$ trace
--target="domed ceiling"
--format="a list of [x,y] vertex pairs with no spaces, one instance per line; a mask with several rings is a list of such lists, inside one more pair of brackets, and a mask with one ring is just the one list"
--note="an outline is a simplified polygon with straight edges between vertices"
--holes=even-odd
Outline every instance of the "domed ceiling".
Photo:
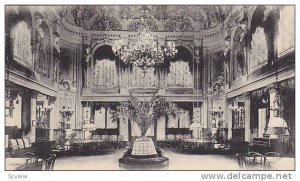
[[145,22],[149,28],[153,31],[178,32],[192,32],[213,29],[223,22],[232,10],[232,6],[226,6],[212,5],[208,6],[190,5],[171,6],[167,5],[120,5],[108,6],[100,5],[102,6],[91,5],[85,6],[64,6],[56,7],[60,17],[66,20],[69,24],[89,30],[102,31],[137,31]]

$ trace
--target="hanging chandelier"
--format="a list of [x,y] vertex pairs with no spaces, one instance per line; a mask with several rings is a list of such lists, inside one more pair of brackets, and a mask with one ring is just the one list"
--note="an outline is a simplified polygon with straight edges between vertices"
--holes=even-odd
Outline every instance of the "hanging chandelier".
[[144,21],[143,17],[141,20],[141,25],[138,31],[137,39],[128,41],[128,45],[124,45],[123,39],[116,40],[112,48],[114,53],[123,63],[135,66],[135,67],[139,67],[143,70],[147,70],[154,67],[164,63],[165,58],[174,58],[178,51],[175,45],[175,42],[171,41],[166,41],[164,48],[160,45],[158,41],[156,36],[152,34]]

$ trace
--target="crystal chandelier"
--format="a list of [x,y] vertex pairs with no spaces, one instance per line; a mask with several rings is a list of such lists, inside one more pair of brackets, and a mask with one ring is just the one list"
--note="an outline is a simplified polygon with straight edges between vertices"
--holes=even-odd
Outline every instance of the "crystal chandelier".
[[174,58],[178,51],[175,46],[175,42],[171,41],[167,41],[163,50],[162,47],[158,42],[155,35],[154,35],[148,30],[147,26],[142,18],[141,22],[143,23],[140,29],[136,40],[132,40],[127,43],[129,44],[125,46],[122,39],[116,40],[112,48],[115,55],[120,58],[120,60],[126,64],[132,65],[136,67],[140,67],[143,71],[154,67],[160,64],[164,63],[164,59],[168,57],[169,58]]

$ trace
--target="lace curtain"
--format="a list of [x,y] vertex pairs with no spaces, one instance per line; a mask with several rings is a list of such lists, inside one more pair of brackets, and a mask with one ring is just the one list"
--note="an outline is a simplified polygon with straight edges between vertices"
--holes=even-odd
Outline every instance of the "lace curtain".
[[193,79],[192,74],[189,67],[188,62],[187,62],[180,60],[175,62],[169,62],[171,63],[170,67],[170,71],[167,77],[167,81],[168,87],[180,87],[191,88],[192,86],[192,81]]
[[96,87],[109,88],[117,87],[118,85],[118,79],[117,68],[115,64],[115,61],[113,61],[109,59],[103,59],[101,60],[96,60],[94,71],[94,75],[93,80],[94,80],[94,84]]
[[146,72],[144,72],[141,68],[137,67],[133,67],[133,69],[131,75],[132,76],[131,81],[131,86],[134,87],[155,87],[156,82],[155,77],[154,69],[151,70],[151,69]]

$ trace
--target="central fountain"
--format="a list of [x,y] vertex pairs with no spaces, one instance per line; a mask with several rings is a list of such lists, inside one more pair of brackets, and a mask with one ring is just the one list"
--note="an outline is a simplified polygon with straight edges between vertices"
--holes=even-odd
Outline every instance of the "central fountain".
[[125,169],[158,169],[167,167],[169,163],[169,159],[166,157],[164,157],[162,151],[158,148],[156,148],[152,138],[146,137],[146,133],[149,127],[152,125],[162,117],[169,116],[176,117],[179,113],[177,106],[173,103],[157,95],[159,89],[156,89],[153,93],[148,100],[143,96],[144,100],[138,99],[138,96],[133,96],[133,90],[129,91],[130,95],[128,102],[120,103],[114,115],[116,120],[120,115],[131,117],[129,118],[137,124],[141,131],[141,137],[135,140],[132,147],[127,150],[119,161],[120,168]]

